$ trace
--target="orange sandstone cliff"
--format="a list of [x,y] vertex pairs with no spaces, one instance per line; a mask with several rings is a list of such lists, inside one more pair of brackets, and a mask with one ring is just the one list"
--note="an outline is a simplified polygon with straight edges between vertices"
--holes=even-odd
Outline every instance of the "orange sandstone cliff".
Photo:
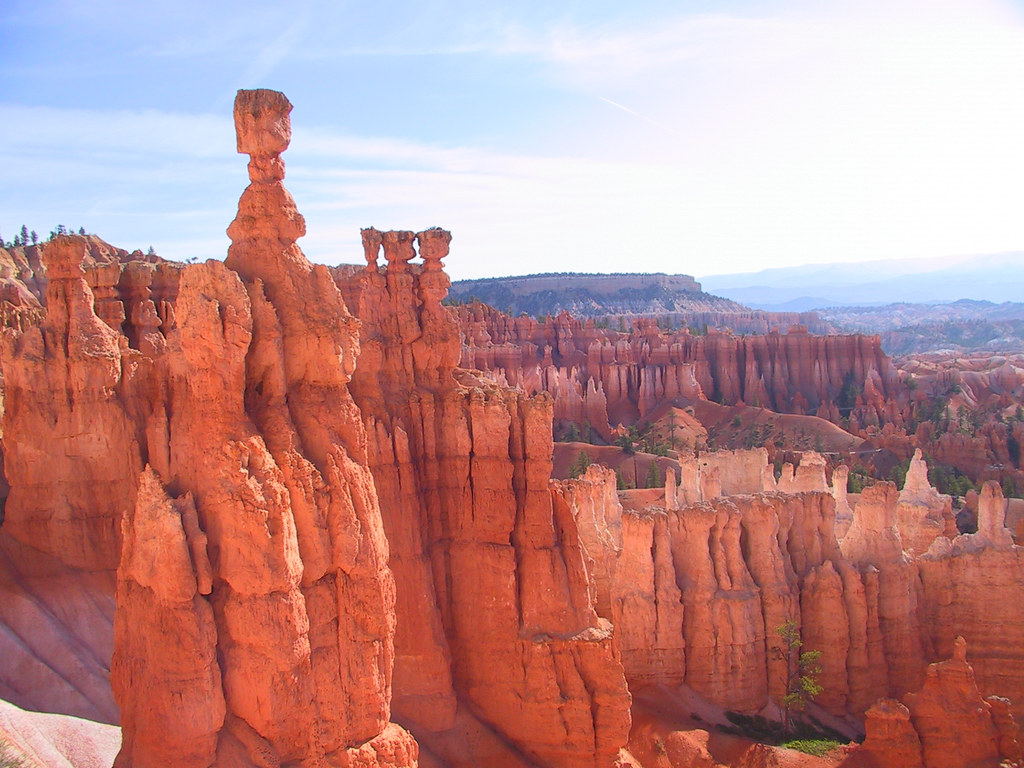
[[[49,564],[52,574],[95,574],[84,617],[65,617],[76,646],[91,640],[96,662],[108,665],[124,738],[117,765],[306,765],[414,766],[419,748],[408,733],[389,723],[395,592],[376,493],[366,460],[366,435],[347,386],[358,350],[358,330],[326,268],[309,265],[294,242],[305,226],[284,186],[280,154],[290,139],[288,100],[272,91],[242,91],[235,105],[239,150],[250,154],[250,180],[232,227],[228,260],[178,268],[170,302],[157,307],[148,268],[109,263],[96,281],[82,274],[88,245],[82,237],[61,237],[43,250],[48,281],[46,318],[41,326],[6,336],[3,359],[6,388],[4,444],[10,490],[2,534],[12,564],[10,586],[40,598],[31,573]],[[116,567],[116,607],[111,648],[109,608],[113,590]],[[139,271],[121,294],[113,288],[124,274]],[[102,700],[88,714],[110,717]],[[85,696],[100,672],[76,688]]]
[[[806,648],[822,651],[817,715],[868,739],[850,758],[927,768],[1017,756],[1014,720],[1024,704],[1024,614],[1020,612],[1021,552],[1006,524],[1009,506],[994,483],[977,498],[978,533],[956,535],[949,498],[931,488],[922,456],[914,457],[903,492],[884,482],[847,497],[844,474],[810,451],[775,475],[766,449],[681,456],[661,488],[616,492],[615,472],[592,465],[578,480],[552,482],[552,423],[560,418],[610,429],[609,416],[634,419],[674,397],[787,402],[835,419],[836,401],[848,379],[863,388],[852,415],[893,410],[895,373],[870,339],[821,341],[800,332],[751,340],[725,335],[669,338],[641,322],[627,339],[563,317],[541,324],[446,309],[448,233],[364,230],[365,266],[329,268],[309,264],[296,244],[306,225],[282,183],[291,105],[279,92],[241,91],[234,107],[239,151],[249,155],[250,184],[241,197],[226,261],[178,266],[108,248],[95,238],[65,237],[0,262],[5,496],[0,554],[0,698],[122,725],[119,765],[587,768],[639,765],[632,755],[631,701],[702,701],[708,708],[778,716],[789,672],[776,629],[793,621]],[[969,749],[943,740],[950,714],[973,726]],[[789,764],[762,744],[749,764]],[[652,765],[672,764],[651,743],[638,751]]]
[[[396,712],[424,742],[453,759],[452,734],[471,716],[529,760],[552,766],[610,765],[627,739],[630,701],[610,623],[596,615],[574,518],[548,488],[552,456],[551,398],[534,397],[457,372],[459,328],[441,302],[449,285],[440,263],[448,251],[449,233],[434,229],[419,233],[363,230],[367,268],[337,272],[339,283],[361,321],[362,352],[351,389],[367,423],[372,470],[381,500],[399,594],[394,685]],[[417,241],[422,264],[411,264]],[[387,267],[376,265],[382,247]]]
[[629,333],[597,327],[593,319],[580,320],[563,313],[542,323],[525,316],[514,319],[480,303],[455,307],[463,334],[462,365],[494,373],[530,393],[543,390],[555,396],[555,418],[579,422],[587,421],[602,433],[609,423],[632,423],[649,415],[662,401],[680,398],[691,400],[706,398],[730,405],[740,403],[765,407],[781,413],[816,414],[836,422],[852,413],[854,399],[844,400],[844,390],[862,392],[857,412],[862,420],[885,413],[888,400],[901,394],[897,371],[882,351],[878,337],[809,334],[799,325],[783,335],[775,331],[762,335],[740,337],[728,332],[713,331],[699,337],[686,330],[665,333],[653,320],[635,319]]

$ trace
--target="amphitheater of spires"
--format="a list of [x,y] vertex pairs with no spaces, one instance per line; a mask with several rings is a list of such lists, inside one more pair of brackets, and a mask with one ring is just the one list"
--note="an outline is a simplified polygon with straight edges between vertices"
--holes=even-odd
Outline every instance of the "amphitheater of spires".
[[[239,151],[249,154],[250,185],[242,194],[226,260],[184,265],[118,250],[93,237],[60,236],[44,246],[2,251],[4,517],[0,532],[0,714],[3,738],[41,765],[113,765],[575,768],[789,765],[786,750],[725,732],[739,715],[779,720],[792,671],[776,649],[779,627],[793,623],[805,648],[819,650],[821,691],[803,716],[850,743],[803,766],[985,766],[1022,758],[1015,719],[1024,714],[1024,562],[1018,540],[1024,505],[988,481],[972,502],[976,533],[959,532],[951,498],[930,486],[923,455],[913,455],[902,491],[888,481],[848,494],[846,468],[809,449],[777,470],[768,448],[677,453],[661,487],[618,491],[615,471],[594,464],[578,479],[553,480],[555,421],[588,416],[599,431],[652,414],[664,398],[762,404],[819,411],[818,419],[903,419],[901,378],[872,339],[826,340],[800,332],[752,342],[721,334],[688,341],[644,329],[614,342],[591,325],[479,316],[443,307],[450,233],[362,230],[366,266],[311,265],[296,243],[306,226],[282,182],[292,107],[280,92],[240,91],[234,108]],[[75,738],[52,739],[25,710],[84,718],[60,722]],[[848,372],[865,386],[846,414],[832,412]]]

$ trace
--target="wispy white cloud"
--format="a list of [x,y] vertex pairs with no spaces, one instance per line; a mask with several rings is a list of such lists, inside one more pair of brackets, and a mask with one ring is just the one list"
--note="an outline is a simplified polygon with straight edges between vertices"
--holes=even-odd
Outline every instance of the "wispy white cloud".
[[[552,269],[603,270],[735,271],[773,264],[1020,249],[1024,241],[1019,212],[1024,206],[1024,106],[1018,90],[1024,79],[1024,25],[1011,4],[992,1],[870,0],[859,3],[787,5],[784,14],[646,16],[632,13],[600,21],[475,12],[447,20],[413,9],[387,29],[372,17],[355,20],[354,32],[332,35],[343,15],[298,17],[262,4],[231,22],[237,7],[218,12],[218,25],[186,46],[183,22],[156,37],[157,57],[192,62],[228,49],[216,63],[246,80],[286,79],[291,62],[316,60],[331,83],[352,75],[352,57],[437,54],[474,56],[485,72],[467,86],[448,122],[424,140],[422,116],[405,112],[408,95],[397,78],[414,74],[411,61],[388,62],[396,78],[374,86],[376,98],[297,106],[287,182],[308,221],[305,252],[320,261],[359,260],[359,226],[453,229],[452,273],[464,277]],[[236,156],[228,93],[215,116],[138,110],[88,110],[0,105],[0,164],[20,182],[0,194],[1,230],[80,223],[127,248],[154,244],[162,254],[179,258],[224,255],[226,227],[245,182],[245,158]],[[513,109],[529,110],[536,92],[548,100],[532,138],[499,136]],[[494,85],[490,72],[506,77],[526,94],[514,107],[486,99]],[[422,83],[428,94],[445,94],[444,68],[436,81]],[[488,142],[460,130],[471,119]],[[215,87],[228,88],[235,78],[227,75]]]
[[263,82],[300,43],[301,37],[310,24],[310,6],[308,2],[297,7],[291,6],[295,16],[282,31],[259,50],[254,59],[245,70],[241,78],[242,87],[253,87]]

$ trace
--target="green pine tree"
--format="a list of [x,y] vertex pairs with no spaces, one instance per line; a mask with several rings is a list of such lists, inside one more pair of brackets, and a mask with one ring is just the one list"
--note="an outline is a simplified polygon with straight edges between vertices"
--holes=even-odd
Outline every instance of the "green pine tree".
[[656,488],[662,485],[659,469],[656,462],[652,461],[649,465],[647,475],[645,481],[645,487],[650,488]]
[[570,466],[569,469],[569,478],[574,479],[578,478],[585,473],[591,462],[589,455],[584,451],[580,451],[576,458]]

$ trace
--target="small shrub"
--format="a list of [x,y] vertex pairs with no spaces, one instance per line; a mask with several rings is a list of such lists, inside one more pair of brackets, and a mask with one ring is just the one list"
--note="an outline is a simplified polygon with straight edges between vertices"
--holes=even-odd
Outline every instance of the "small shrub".
[[580,451],[573,463],[569,466],[569,479],[576,479],[583,475],[591,464],[591,460],[588,454],[584,451]]
[[795,739],[782,743],[780,746],[802,752],[811,755],[823,757],[833,750],[841,746],[840,742],[827,739]]

